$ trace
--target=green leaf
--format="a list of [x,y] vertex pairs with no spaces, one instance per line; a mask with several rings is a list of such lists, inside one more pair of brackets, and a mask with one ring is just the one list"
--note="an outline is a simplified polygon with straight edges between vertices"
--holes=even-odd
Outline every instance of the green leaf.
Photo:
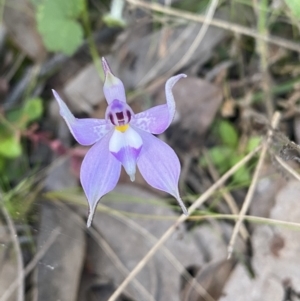
[[[233,155],[234,153],[233,149],[230,148],[226,146],[216,146],[210,149],[209,148],[208,154],[214,166],[218,169],[219,173],[222,173],[232,166],[230,164],[230,159]],[[200,161],[201,166],[205,167],[209,166],[208,165],[204,157],[202,157]]]
[[[57,0],[53,2],[56,2],[58,6],[59,5],[61,11],[64,13],[65,17],[74,18],[78,18],[82,12],[84,8],[84,0]],[[50,0],[52,1],[54,0]]]
[[56,0],[50,1],[52,0],[45,0],[41,2],[40,3],[37,8],[37,15],[36,15],[38,23],[39,23],[44,20],[51,21],[52,19],[52,23],[54,23],[58,20],[65,19],[66,17],[66,13],[60,9],[60,4]]
[[238,134],[236,130],[233,125],[230,122],[223,120],[221,121],[220,121],[218,129],[219,135],[222,141],[222,143],[230,147],[235,148],[237,147],[238,143]]
[[248,141],[246,149],[247,153],[252,151],[259,145],[261,141],[261,137],[256,136],[252,136],[254,137],[251,137]]
[[40,98],[33,98],[28,100],[27,100],[24,107],[22,112],[24,117],[26,118],[27,122],[30,122],[40,118],[43,113],[43,108],[42,99]]
[[22,118],[22,110],[21,108],[17,108],[7,112],[6,114],[6,118],[10,123],[15,124],[18,126],[19,122]]
[[49,51],[60,51],[68,55],[72,55],[77,49],[81,45],[83,38],[83,31],[80,25],[73,21],[58,20],[51,24],[46,20],[48,19],[44,19],[39,22],[39,31],[43,36],[43,40],[46,47]]
[[[251,175],[250,175],[249,171],[245,165],[244,165],[240,167],[233,176],[233,182],[237,184],[242,184],[249,183],[251,179]],[[231,166],[233,166],[240,161],[243,157],[242,155],[236,155],[231,158]]]
[[60,51],[68,55],[72,55],[82,43],[83,39],[83,30],[80,24],[75,19],[79,17],[83,10],[84,6],[83,0],[44,0],[37,8],[37,21],[38,29],[42,36],[46,48],[51,51]]
[[20,108],[9,111],[6,115],[7,120],[18,128],[22,130],[22,129],[26,129],[29,123],[37,119],[42,116],[43,110],[42,99],[38,98],[33,98],[28,100],[27,100],[23,108]]
[[287,5],[291,11],[291,12],[294,16],[295,17],[298,19],[300,19],[300,4],[299,0],[285,0],[285,1]]
[[75,19],[79,17],[83,11],[84,7],[84,0],[44,0],[38,3],[37,17],[38,21],[42,19],[49,19],[54,23],[58,20],[63,20],[61,19],[70,20]]
[[1,155],[7,158],[15,158],[21,155],[22,153],[22,149],[21,144],[17,136],[15,135],[11,135],[9,136],[1,136],[0,139],[0,155]]

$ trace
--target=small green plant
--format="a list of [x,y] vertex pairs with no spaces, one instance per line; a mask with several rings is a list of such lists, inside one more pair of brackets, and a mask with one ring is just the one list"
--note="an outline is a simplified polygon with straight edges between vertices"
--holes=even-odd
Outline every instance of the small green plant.
[[285,0],[285,2],[289,8],[292,14],[296,19],[300,20],[300,4],[299,0]]
[[[225,120],[222,120],[217,123],[216,128],[216,133],[217,137],[219,137],[221,144],[213,147],[209,149],[208,154],[212,162],[217,169],[220,174],[222,174],[233,166],[245,156],[249,152],[255,148],[260,142],[260,138],[256,136],[250,138],[244,151],[239,153],[238,148],[239,136],[237,131],[233,125],[229,122]],[[243,184],[250,182],[251,176],[249,171],[246,166],[242,166],[233,176],[233,180],[236,185]],[[208,163],[206,159],[202,156],[200,163],[203,167],[207,167]]]
[[45,46],[49,51],[65,53],[67,55],[72,55],[82,43],[84,34],[82,26],[77,20],[82,14],[84,9],[84,0],[35,0],[31,0],[36,8],[36,15],[37,27],[42,37]]
[[7,159],[13,159],[19,157],[22,153],[22,149],[21,140],[22,132],[26,131],[30,123],[40,118],[43,112],[42,100],[39,98],[32,98],[27,100],[23,106],[17,109],[12,110],[1,116],[0,121],[0,172],[4,169],[5,163]]

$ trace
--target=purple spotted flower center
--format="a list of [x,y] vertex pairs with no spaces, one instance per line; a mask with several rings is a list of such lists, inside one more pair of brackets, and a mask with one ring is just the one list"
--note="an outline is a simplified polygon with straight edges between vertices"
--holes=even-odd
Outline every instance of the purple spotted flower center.
[[106,113],[106,119],[109,119],[111,123],[115,126],[121,126],[125,125],[129,123],[132,117],[133,113],[131,109],[127,104],[116,99],[111,102],[111,103],[108,107]]

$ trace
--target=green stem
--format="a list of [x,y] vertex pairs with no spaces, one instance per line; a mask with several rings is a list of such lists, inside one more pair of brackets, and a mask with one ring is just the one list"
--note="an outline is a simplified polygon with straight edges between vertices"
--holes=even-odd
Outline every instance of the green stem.
[[89,19],[88,9],[87,0],[84,1],[84,6],[83,11],[82,18],[86,33],[87,33],[87,39],[91,56],[92,56],[93,61],[99,75],[99,76],[104,83],[104,71],[103,73],[101,62],[96,45],[94,41],[90,24]]
[[[272,84],[270,80],[269,71],[269,64],[268,60],[269,52],[268,45],[265,41],[257,40],[257,50],[260,57],[260,64],[261,72],[263,77],[262,84],[262,88],[264,93],[265,103],[267,114],[270,119],[273,114],[274,110],[273,97],[271,88]],[[259,33],[263,35],[268,35],[268,15],[267,11],[268,5],[268,0],[259,0],[256,6],[258,17],[258,25],[257,23]]]

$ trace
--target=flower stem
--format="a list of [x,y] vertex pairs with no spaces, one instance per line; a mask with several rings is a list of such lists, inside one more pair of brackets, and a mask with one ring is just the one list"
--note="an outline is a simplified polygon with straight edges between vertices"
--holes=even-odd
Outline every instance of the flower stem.
[[87,39],[89,47],[90,53],[92,57],[94,64],[102,81],[104,82],[104,74],[102,68],[101,62],[96,45],[94,41],[90,24],[89,19],[88,9],[87,0],[84,1],[82,18],[83,22],[87,35]]

